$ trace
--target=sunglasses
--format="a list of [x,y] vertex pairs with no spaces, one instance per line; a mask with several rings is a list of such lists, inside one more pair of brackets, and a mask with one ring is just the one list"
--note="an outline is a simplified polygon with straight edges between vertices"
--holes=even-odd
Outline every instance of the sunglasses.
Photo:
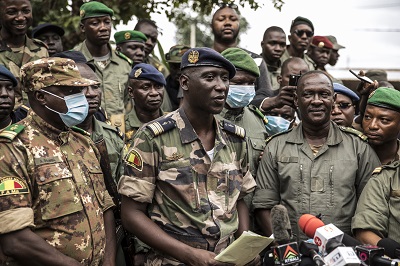
[[305,30],[295,30],[294,32],[298,37],[302,37],[304,34],[305,33],[308,38],[312,37],[314,34],[314,32]]
[[336,104],[337,103],[333,104],[333,108],[337,107],[336,106],[341,110],[345,110],[351,107],[352,106],[354,105],[350,103],[340,103]]
[[218,3],[218,5],[220,8],[221,9],[227,7],[231,8],[232,9],[238,10],[238,5],[237,5],[233,3]]

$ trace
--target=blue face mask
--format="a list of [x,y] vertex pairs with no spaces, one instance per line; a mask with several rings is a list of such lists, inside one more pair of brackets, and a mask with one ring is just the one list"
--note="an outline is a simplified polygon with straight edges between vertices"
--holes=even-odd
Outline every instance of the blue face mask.
[[268,134],[271,135],[278,134],[276,133],[282,132],[288,130],[291,123],[291,122],[281,117],[275,116],[269,116],[267,115],[265,116],[268,121],[268,122],[265,126]]
[[255,90],[254,85],[230,85],[229,87],[229,91],[227,96],[226,103],[232,108],[242,108],[246,106],[251,102],[255,95]]
[[89,105],[85,96],[82,92],[62,97],[59,96],[44,90],[41,90],[53,96],[64,100],[68,109],[67,113],[61,113],[52,109],[47,106],[44,106],[48,109],[56,113],[58,113],[64,123],[67,127],[71,127],[79,124],[83,122],[87,116],[89,107]]

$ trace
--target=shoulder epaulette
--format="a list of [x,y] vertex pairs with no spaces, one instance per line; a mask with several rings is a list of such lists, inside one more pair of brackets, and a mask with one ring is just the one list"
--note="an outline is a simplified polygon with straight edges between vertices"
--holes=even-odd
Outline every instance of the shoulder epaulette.
[[382,167],[378,167],[374,169],[372,173],[373,174],[378,174],[382,171]]
[[11,140],[13,140],[19,133],[23,131],[25,127],[24,125],[16,124],[12,124],[4,129],[4,130],[0,132],[0,138],[5,138]]
[[344,132],[350,133],[355,135],[357,136],[364,141],[368,141],[366,140],[368,139],[366,135],[365,135],[361,132],[353,128],[349,127],[339,126],[340,130],[342,130]]
[[76,132],[80,133],[87,136],[91,136],[92,135],[88,132],[76,126],[72,126],[71,129]]
[[133,65],[133,61],[124,54],[119,51],[115,51],[116,55],[127,61],[130,65]]
[[292,128],[289,128],[288,130],[277,133],[268,137],[265,141],[266,144],[271,141],[271,140],[277,136],[285,134],[293,130],[293,126]]
[[246,133],[245,129],[241,127],[231,123],[225,120],[223,120],[219,123],[221,123],[221,127],[226,131],[234,134],[241,138],[245,138],[246,134]]
[[153,134],[154,136],[158,136],[176,127],[176,125],[175,120],[170,117],[164,117],[164,118],[156,120],[157,121],[152,122],[145,127],[150,130]]
[[252,111],[263,120],[263,122],[265,125],[268,124],[268,120],[265,116],[261,111],[260,109],[253,105],[249,105],[248,108]]
[[30,109],[31,108],[27,106],[23,104],[23,105],[20,106],[21,109],[27,113]]
[[42,41],[38,39],[32,38],[32,41],[36,44],[40,46],[42,46],[46,48],[47,50],[49,48],[46,43],[45,43]]
[[109,130],[114,132],[123,140],[124,140],[124,136],[125,136],[123,132],[118,128],[120,127],[116,127],[105,122],[99,121],[98,122],[104,129]]

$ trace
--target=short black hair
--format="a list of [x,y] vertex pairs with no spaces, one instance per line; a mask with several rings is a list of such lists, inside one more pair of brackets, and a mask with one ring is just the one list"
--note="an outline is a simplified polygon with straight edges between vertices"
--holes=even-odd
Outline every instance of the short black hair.
[[272,26],[268,28],[267,28],[264,33],[263,40],[265,39],[267,34],[271,32],[279,32],[285,34],[286,34],[282,28],[277,26]]
[[304,78],[308,76],[313,75],[321,74],[325,76],[329,79],[331,87],[332,92],[334,92],[333,84],[332,79],[325,71],[317,70],[312,70],[310,71],[305,73],[301,75],[299,79],[297,85],[298,83],[298,88],[300,87],[299,84],[304,85],[300,83]]
[[140,18],[134,28],[134,30],[139,31],[140,31],[139,28],[144,24],[149,24],[157,29],[158,29],[158,25],[157,27],[156,22],[150,19],[146,18]]

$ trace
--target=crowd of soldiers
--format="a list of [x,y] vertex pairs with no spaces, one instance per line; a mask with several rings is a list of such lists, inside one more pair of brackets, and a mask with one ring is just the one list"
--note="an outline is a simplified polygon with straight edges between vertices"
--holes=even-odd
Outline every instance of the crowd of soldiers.
[[[318,215],[325,224],[333,223],[344,232],[366,243],[375,245],[387,238],[400,242],[400,141],[400,94],[381,71],[360,72],[359,76],[368,76],[373,80],[361,81],[357,88],[349,88],[325,70],[327,64],[335,65],[344,46],[338,44],[335,36],[315,36],[313,22],[300,16],[292,21],[289,36],[278,25],[267,28],[261,42],[261,55],[238,47],[237,40],[240,16],[236,4],[220,4],[212,18],[213,48],[193,47],[183,44],[174,45],[165,56],[168,66],[151,53],[157,43],[158,31],[156,23],[148,19],[140,19],[134,29],[116,32],[114,38],[116,47],[111,46],[110,37],[114,11],[98,1],[85,2],[80,8],[80,29],[86,39],[69,51],[64,51],[62,41],[65,29],[52,23],[40,24],[27,34],[32,22],[32,5],[30,0],[0,0],[0,265],[231,265],[215,260],[216,256],[244,232],[250,230],[266,236],[272,235],[271,209],[280,203],[287,208],[296,241],[308,238],[298,229],[297,220],[304,214]],[[247,265],[263,265],[261,254]]]

